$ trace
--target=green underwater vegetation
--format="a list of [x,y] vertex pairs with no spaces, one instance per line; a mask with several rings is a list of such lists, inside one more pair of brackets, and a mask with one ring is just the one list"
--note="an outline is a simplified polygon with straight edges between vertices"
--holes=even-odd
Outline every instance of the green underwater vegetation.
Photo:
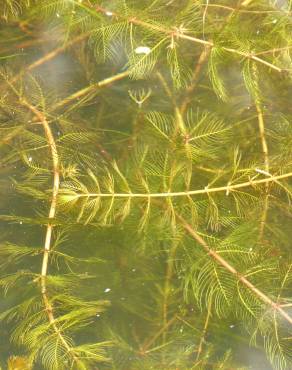
[[1,369],[64,370],[170,370],[213,369],[288,370],[292,368],[292,182],[292,60],[292,2],[288,0],[105,0],[0,0],[0,128],[1,172],[0,319],[1,323],[0,364]]

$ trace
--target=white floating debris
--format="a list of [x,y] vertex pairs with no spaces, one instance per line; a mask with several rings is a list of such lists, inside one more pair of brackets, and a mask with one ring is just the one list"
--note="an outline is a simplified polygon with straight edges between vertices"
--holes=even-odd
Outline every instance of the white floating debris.
[[32,156],[28,157],[28,161],[31,162],[32,161],[32,157],[30,157]]
[[251,248],[249,248],[250,253],[253,249],[252,246]]
[[58,14],[57,12],[56,15],[59,19],[60,15],[59,12]]
[[135,51],[136,54],[144,54],[148,55],[151,51],[151,49],[149,47],[145,46],[140,46],[136,48]]
[[18,223],[21,225],[24,223],[21,221]]
[[275,19],[271,22],[275,24],[276,22],[277,24],[277,19]]
[[110,292],[112,290],[109,288],[107,288],[103,291],[106,293]]
[[96,314],[96,317],[100,317],[100,314]]
[[229,326],[231,329],[235,327],[236,326],[232,324],[232,325]]
[[111,11],[107,11],[104,13],[108,16],[112,16],[113,14]]

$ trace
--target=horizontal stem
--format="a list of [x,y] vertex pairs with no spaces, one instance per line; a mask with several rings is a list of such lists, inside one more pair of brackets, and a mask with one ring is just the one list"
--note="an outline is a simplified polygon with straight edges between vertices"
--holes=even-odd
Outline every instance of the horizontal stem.
[[201,194],[207,194],[219,192],[224,192],[224,191],[229,193],[237,189],[263,184],[266,184],[270,182],[276,182],[279,180],[287,178],[292,177],[292,172],[276,176],[271,176],[263,179],[257,180],[252,180],[245,182],[237,184],[218,187],[208,188],[207,186],[203,189],[193,190],[181,192],[147,193],[88,193],[76,194],[76,197],[98,197],[109,198],[113,197],[118,198],[153,198],[174,197],[189,196]]
[[[194,37],[186,34],[180,31],[175,28],[171,29],[168,29],[156,24],[146,22],[142,20],[135,17],[129,17],[123,16],[119,14],[111,12],[112,16],[117,18],[124,19],[130,23],[169,35],[170,37],[174,37],[187,40],[203,45],[211,47],[215,47],[216,46],[213,42]],[[265,65],[274,70],[281,73],[284,69],[278,67],[273,64],[266,61],[250,53],[245,52],[231,48],[222,46],[221,49],[231,53],[239,55]],[[104,14],[108,14],[108,10],[100,6],[95,6],[95,10]]]

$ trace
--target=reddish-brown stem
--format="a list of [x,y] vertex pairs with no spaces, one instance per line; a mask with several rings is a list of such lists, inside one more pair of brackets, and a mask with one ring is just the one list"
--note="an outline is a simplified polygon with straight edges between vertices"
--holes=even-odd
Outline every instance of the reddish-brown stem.
[[182,103],[180,109],[181,114],[183,115],[186,110],[187,107],[191,100],[191,96],[197,85],[197,84],[201,70],[203,66],[207,60],[209,56],[211,49],[210,47],[205,47],[200,55],[196,65],[193,73],[191,82],[187,89],[186,90],[186,94],[185,98]]
[[276,303],[272,300],[255,286],[244,276],[239,273],[232,265],[223,258],[205,242],[205,241],[194,229],[182,216],[176,214],[176,216],[182,226],[189,234],[193,239],[205,249],[209,256],[213,258],[216,262],[222,266],[234,276],[241,283],[247,288],[254,293],[255,296],[264,303],[271,307],[272,309],[276,311],[286,320],[292,325],[292,319],[287,312],[286,312]]

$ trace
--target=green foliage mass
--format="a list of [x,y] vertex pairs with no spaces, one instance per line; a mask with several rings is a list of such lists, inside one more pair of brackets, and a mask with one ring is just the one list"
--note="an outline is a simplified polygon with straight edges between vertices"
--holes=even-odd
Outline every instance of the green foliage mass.
[[292,301],[291,222],[292,132],[291,90],[292,10],[290,1],[248,0],[243,1],[143,0],[0,0],[0,61],[1,239],[0,252],[1,322],[4,341],[0,343],[2,367],[12,369],[26,366],[35,370],[98,369],[126,370],[259,369],[245,358],[244,353],[261,357],[262,368],[292,369]]

